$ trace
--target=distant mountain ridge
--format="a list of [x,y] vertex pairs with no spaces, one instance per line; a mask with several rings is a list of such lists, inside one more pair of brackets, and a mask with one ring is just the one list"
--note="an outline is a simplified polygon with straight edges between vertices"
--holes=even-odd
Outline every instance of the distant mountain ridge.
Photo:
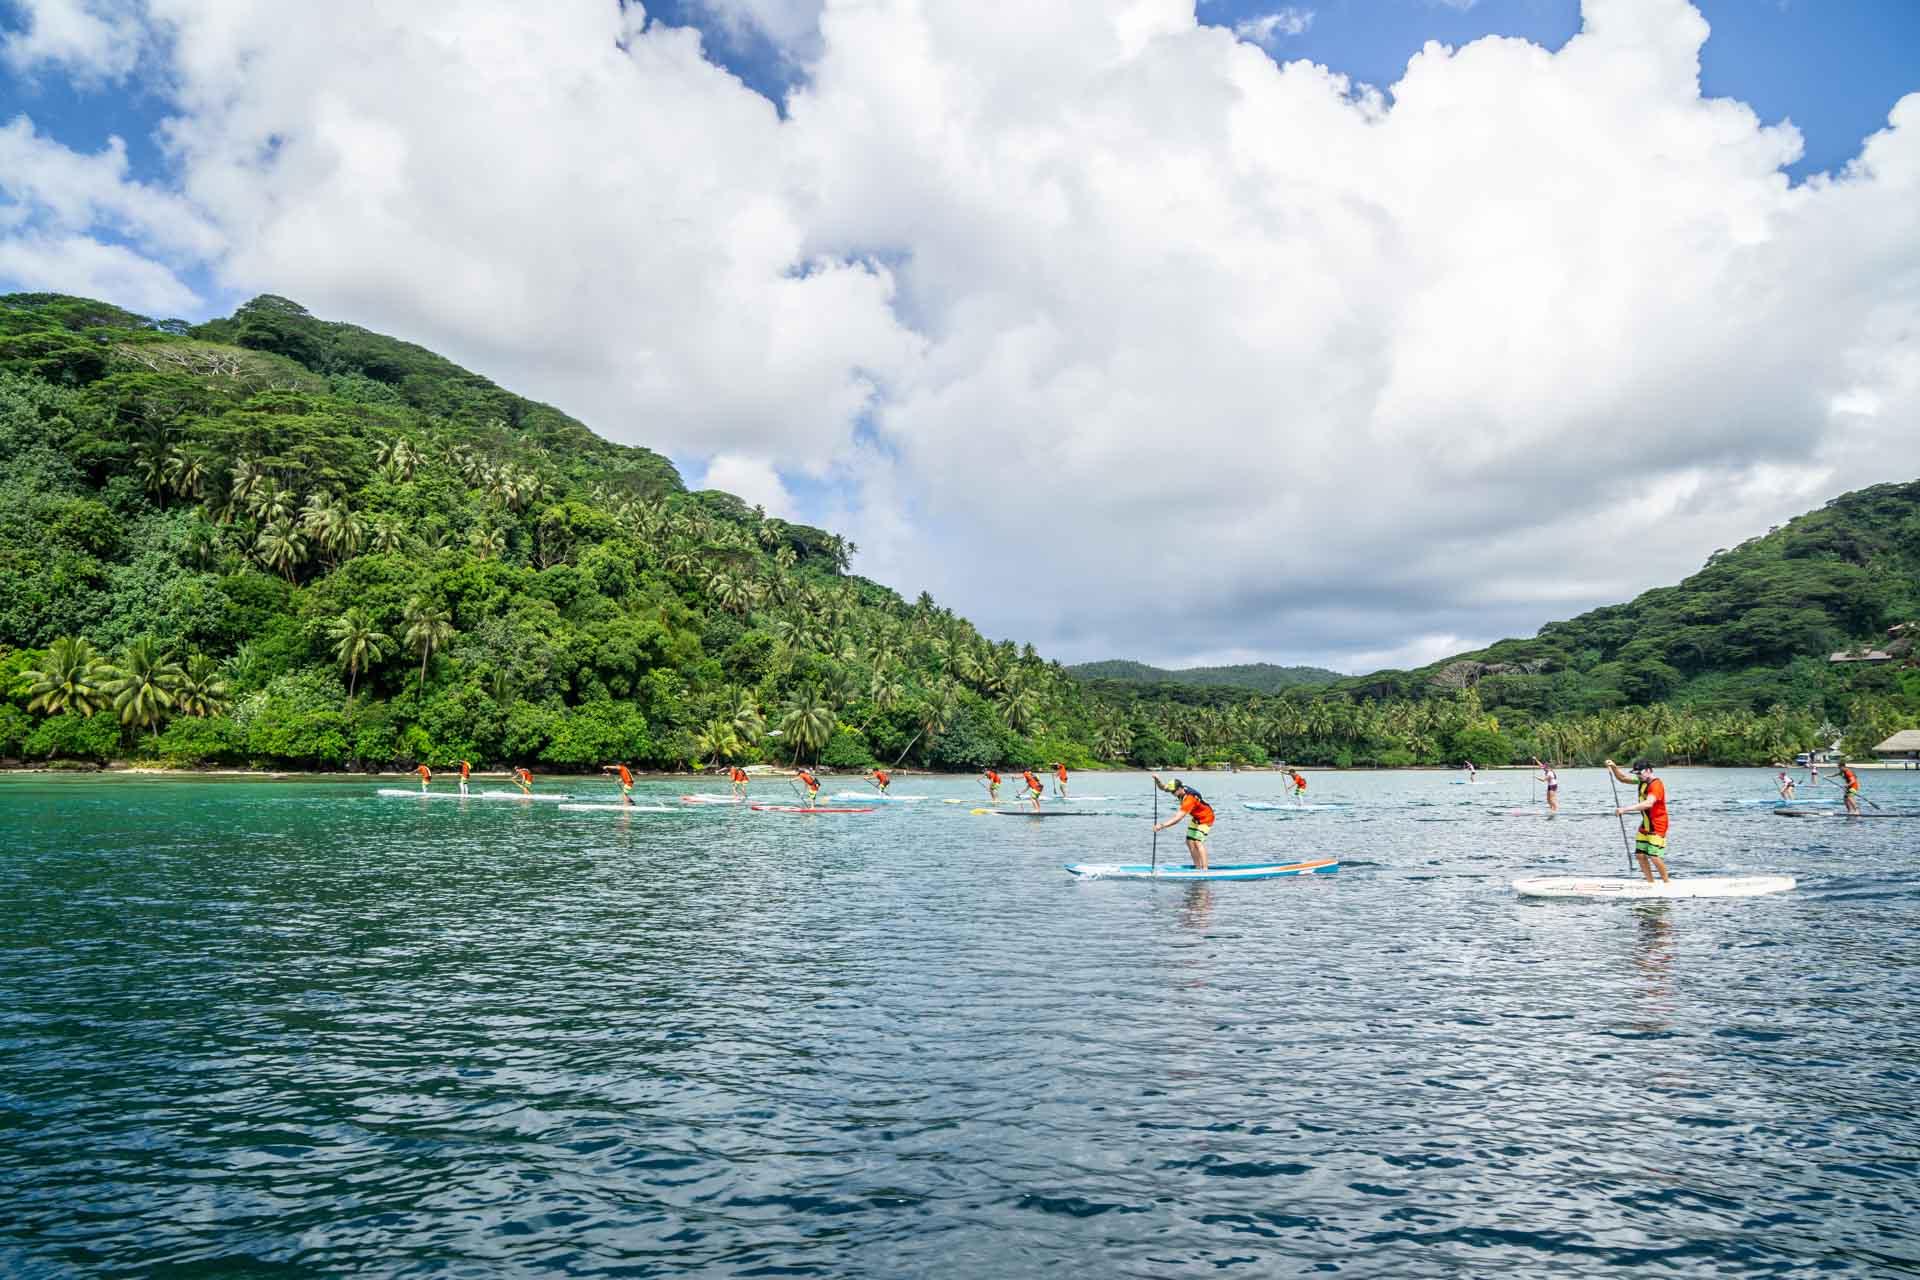
[[1275,693],[1286,689],[1327,685],[1346,678],[1341,673],[1310,666],[1283,666],[1261,663],[1170,669],[1161,668],[1130,660],[1109,660],[1067,666],[1069,675],[1082,680],[1111,680],[1141,684],[1169,683],[1208,688],[1240,688],[1263,693]]

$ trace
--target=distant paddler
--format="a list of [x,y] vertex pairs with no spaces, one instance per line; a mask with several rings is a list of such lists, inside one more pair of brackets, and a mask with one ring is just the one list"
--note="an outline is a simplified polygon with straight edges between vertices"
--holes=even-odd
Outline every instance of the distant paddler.
[[875,767],[866,775],[882,796],[888,794],[891,780],[890,774],[885,768]]
[[1044,792],[1044,786],[1030,768],[1025,768],[1022,775],[1025,787],[1020,799],[1031,801],[1034,810],[1038,813]]
[[469,761],[462,759],[459,763],[459,791],[462,796],[468,795],[471,765]]
[[1208,865],[1205,845],[1216,817],[1214,809],[1197,792],[1176,778],[1170,783],[1164,783],[1155,775],[1150,775],[1156,787],[1175,796],[1179,803],[1175,812],[1168,820],[1153,827],[1156,832],[1174,826],[1184,818],[1190,823],[1185,838],[1192,864],[1196,869],[1205,870]]
[[1637,785],[1637,802],[1633,805],[1616,807],[1616,814],[1639,813],[1641,817],[1634,848],[1643,875],[1648,883],[1653,883],[1653,870],[1657,867],[1661,882],[1669,882],[1669,877],[1665,863],[1668,827],[1667,799],[1663,782],[1654,776],[1654,765],[1644,757],[1633,763],[1631,776],[1610,759],[1604,763],[1616,779]]
[[415,771],[420,778],[422,792],[424,793],[428,790],[432,775],[432,770],[427,764],[422,763],[417,766]]
[[821,788],[821,784],[815,776],[805,769],[796,768],[794,772],[795,777],[805,789],[806,807],[811,808],[816,807],[818,793]]
[[1468,784],[1472,784],[1476,781],[1477,769],[1475,765],[1471,760],[1466,760],[1463,766],[1467,774],[1466,780]]
[[1559,785],[1557,773],[1552,767],[1545,765],[1539,757],[1535,755],[1534,762],[1539,772],[1536,776],[1537,780],[1545,784],[1547,809],[1550,815],[1556,815],[1558,811],[1558,789]]
[[1857,775],[1846,760],[1840,761],[1841,780],[1840,784],[1844,789],[1844,802],[1847,812],[1853,816],[1860,816],[1861,786]]
[[1776,784],[1782,800],[1790,802],[1795,798],[1795,783],[1792,776],[1783,768],[1777,776]]
[[1068,798],[1069,773],[1063,762],[1055,762],[1052,766],[1055,778],[1055,791],[1058,798],[1064,801]]
[[622,792],[622,803],[629,806],[634,803],[632,796],[633,779],[630,771],[625,762],[601,766],[601,773],[611,772],[616,773],[620,783]]
[[749,778],[746,772],[737,764],[731,767],[729,778],[733,795],[738,799],[744,800],[747,795]]
[[1002,778],[998,772],[989,767],[983,770],[982,780],[988,792],[990,804],[998,804]]
[[512,779],[524,795],[528,796],[532,795],[533,774],[524,766],[518,766],[512,772]]
[[1290,786],[1290,797],[1297,801],[1303,798],[1308,788],[1307,780],[1297,769],[1289,768],[1287,772],[1287,779]]

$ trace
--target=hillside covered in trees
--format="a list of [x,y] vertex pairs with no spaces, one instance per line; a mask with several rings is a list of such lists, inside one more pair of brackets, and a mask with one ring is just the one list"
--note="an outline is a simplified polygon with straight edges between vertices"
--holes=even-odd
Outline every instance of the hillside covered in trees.
[[1283,666],[1261,663],[1169,669],[1129,660],[1109,660],[1067,666],[1067,673],[1085,682],[1112,681],[1130,684],[1167,684],[1240,689],[1260,693],[1276,693],[1292,688],[1325,685],[1339,681],[1343,677],[1337,672],[1312,666]]
[[1920,717],[1920,675],[1900,665],[1830,668],[1824,655],[1846,641],[1879,641],[1920,602],[1920,485],[1884,486],[1851,495],[1713,560],[1686,582],[1430,668],[1255,692],[1233,684],[1076,677],[1012,640],[992,641],[924,595],[913,601],[847,571],[855,548],[831,532],[770,518],[724,492],[690,492],[663,456],[603,440],[559,410],[526,400],[415,345],[314,317],[291,301],[266,295],[207,325],[148,320],[107,304],[55,294],[0,297],[0,757],[36,762],[112,760],[335,768],[454,762],[577,771],[615,760],[661,768],[796,757],[839,767],[898,761],[937,768],[1112,763],[1440,764],[1468,754],[1485,764],[1538,753],[1567,763],[1641,750],[1699,762],[1766,762],[1846,732],[1856,747]]

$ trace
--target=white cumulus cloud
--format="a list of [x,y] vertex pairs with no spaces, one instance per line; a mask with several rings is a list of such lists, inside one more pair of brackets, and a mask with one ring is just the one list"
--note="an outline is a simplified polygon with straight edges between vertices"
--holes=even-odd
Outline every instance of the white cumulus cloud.
[[1234,27],[1235,34],[1244,40],[1269,48],[1276,46],[1286,37],[1300,36],[1309,30],[1315,16],[1314,11],[1294,6],[1288,6],[1281,9],[1237,22]]
[[803,472],[840,494],[832,515],[862,546],[860,566],[912,594],[925,586],[984,625],[1068,657],[1240,654],[1361,665],[1518,631],[1682,574],[1705,556],[1845,488],[1919,474],[1920,94],[1903,100],[1844,172],[1790,184],[1798,134],[1699,89],[1704,20],[1685,0],[1585,0],[1583,31],[1557,52],[1510,38],[1422,49],[1387,97],[1197,22],[1191,0],[1070,0],[1006,10],[951,0],[827,0],[823,7],[728,0],[743,22],[812,34],[805,81],[780,113],[706,58],[697,37],[596,1],[278,6],[239,0],[147,0],[143,46],[165,50],[179,191],[142,193],[107,155],[75,156],[63,180],[28,125],[7,135],[39,176],[12,184],[33,221],[0,233],[16,256],[117,225],[159,268],[197,254],[226,288],[283,292],[326,314],[405,335],[582,416],[611,437],[665,448],[757,500],[785,501]]
[[84,83],[117,79],[130,73],[138,62],[144,30],[134,6],[98,0],[10,0],[20,25],[0,39],[0,63],[17,73],[31,73],[48,67],[64,70]]

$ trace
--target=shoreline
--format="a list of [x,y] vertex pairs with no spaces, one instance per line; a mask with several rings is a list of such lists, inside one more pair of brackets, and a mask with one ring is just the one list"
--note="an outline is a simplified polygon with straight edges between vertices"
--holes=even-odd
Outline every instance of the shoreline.
[[[102,776],[186,779],[329,780],[354,781],[403,779],[412,784],[418,777],[410,770],[315,770],[139,765],[121,761],[103,765],[82,763],[40,764],[0,763],[0,776]],[[1202,774],[1283,773],[1275,766],[1248,766],[1230,769],[1197,765],[1075,769],[1075,776],[1155,772]],[[1347,767],[1301,765],[1302,770],[1312,774],[1463,773],[1460,769],[1438,766]],[[708,781],[725,778],[722,771],[633,771],[636,781]],[[977,778],[978,771],[950,771],[901,768],[888,771],[898,778]],[[1911,761],[1854,762],[1855,771],[1903,772],[1915,769]],[[1779,770],[1779,765],[1667,765],[1661,771],[1704,769]],[[785,777],[791,773],[789,768],[759,764],[743,767],[752,778]],[[472,780],[511,783],[514,775],[508,770],[472,770]],[[864,778],[865,772],[814,766],[810,771],[823,778]],[[1530,764],[1482,767],[1479,773],[1533,773]],[[600,778],[598,773],[545,772],[536,778]],[[441,768],[435,772],[436,781],[451,778],[458,771]],[[1565,770],[1603,766],[1556,766]],[[1805,772],[1805,766],[1788,766],[1792,771]],[[1822,773],[1835,772],[1835,766],[1826,765]]]

